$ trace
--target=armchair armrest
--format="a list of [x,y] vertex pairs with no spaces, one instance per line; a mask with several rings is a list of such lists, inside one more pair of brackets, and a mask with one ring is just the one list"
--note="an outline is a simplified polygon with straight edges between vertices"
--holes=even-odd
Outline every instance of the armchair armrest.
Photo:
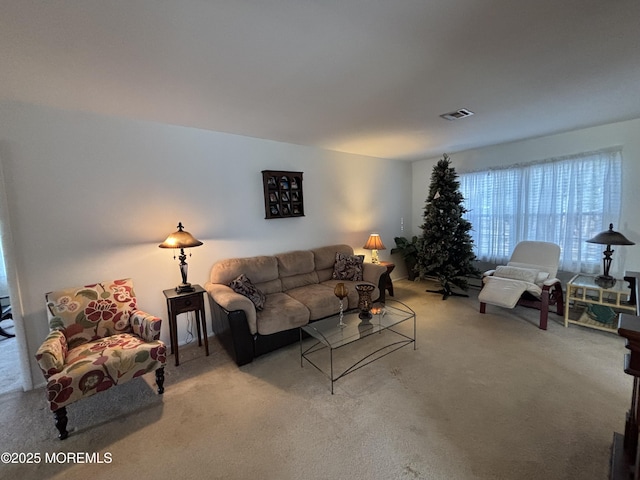
[[485,284],[489,281],[489,278],[493,277],[496,271],[495,269],[491,269],[482,273],[482,278],[481,276],[482,283],[481,288],[483,288]]
[[559,279],[557,278],[547,278],[542,284],[542,288],[544,289],[548,289],[558,283],[561,283]]
[[245,314],[249,329],[252,335],[257,333],[257,315],[254,303],[248,298],[243,295],[237,293],[226,285],[207,282],[205,288],[212,299],[221,307],[228,312],[242,310]]
[[66,338],[63,332],[59,330],[51,331],[37,351],[35,357],[46,379],[53,375],[62,371],[66,355],[68,350],[68,346]]
[[130,320],[133,329],[133,333],[148,342],[159,340],[161,328],[162,319],[140,310],[134,311]]

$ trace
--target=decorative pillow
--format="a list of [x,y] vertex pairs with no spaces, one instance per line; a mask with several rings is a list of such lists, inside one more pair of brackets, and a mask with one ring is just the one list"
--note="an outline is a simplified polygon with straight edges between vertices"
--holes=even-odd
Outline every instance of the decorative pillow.
[[364,255],[349,255],[337,252],[336,255],[336,260],[334,266],[333,278],[341,280],[362,281],[363,279],[363,269]]
[[245,274],[241,274],[229,284],[229,287],[236,292],[249,298],[254,304],[257,311],[263,310],[266,299],[266,295],[257,288],[249,279]]
[[506,278],[523,281],[530,283],[536,283],[537,278],[539,273],[539,270],[530,269],[511,266],[498,266],[495,271],[494,276],[499,277]]
[[544,269],[549,267],[540,266],[526,263],[518,262],[510,262],[506,266],[511,266],[535,270],[539,270],[535,283],[541,286],[546,280],[550,278],[550,273]]

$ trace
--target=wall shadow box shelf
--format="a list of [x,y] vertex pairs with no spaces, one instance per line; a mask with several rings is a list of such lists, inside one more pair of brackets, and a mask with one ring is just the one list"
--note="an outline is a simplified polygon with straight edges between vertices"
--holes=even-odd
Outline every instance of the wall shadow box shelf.
[[265,219],[297,217],[304,216],[303,179],[303,172],[299,172],[268,170],[262,171],[263,181],[265,212]]

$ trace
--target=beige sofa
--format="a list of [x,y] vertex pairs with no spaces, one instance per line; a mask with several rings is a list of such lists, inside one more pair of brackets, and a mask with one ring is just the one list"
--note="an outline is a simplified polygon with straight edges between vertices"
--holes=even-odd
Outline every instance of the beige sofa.
[[[314,249],[293,251],[274,255],[221,260],[212,266],[209,281],[205,284],[210,300],[214,331],[233,354],[238,365],[249,363],[257,356],[298,340],[299,336],[298,328],[310,322],[339,313],[339,301],[333,292],[336,284],[343,281],[350,293],[344,303],[345,310],[357,307],[359,297],[354,287],[360,283],[372,284],[375,288],[371,295],[374,300],[384,301],[384,283],[386,279],[386,267],[363,262],[362,281],[356,281],[333,278],[337,252],[349,256],[355,254],[349,245],[332,245]],[[260,311],[251,299],[233,290],[229,285],[243,273],[264,296],[264,306]]]

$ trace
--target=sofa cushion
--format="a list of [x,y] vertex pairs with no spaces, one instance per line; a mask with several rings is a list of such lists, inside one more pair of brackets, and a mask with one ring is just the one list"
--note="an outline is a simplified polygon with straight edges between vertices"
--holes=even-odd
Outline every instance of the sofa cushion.
[[282,284],[280,278],[268,281],[259,283],[258,282],[254,283],[259,290],[265,294],[277,293],[283,291]]
[[[312,284],[289,290],[286,293],[306,306],[310,313],[310,320],[314,320],[326,317],[335,314],[339,312],[339,299],[333,294],[333,290],[328,285]],[[343,305],[345,309],[349,308],[346,301]]]
[[282,278],[288,277],[296,275],[309,273],[315,270],[314,257],[312,252],[307,250],[302,250],[298,251],[287,252],[275,255],[277,260],[279,277]]
[[323,282],[329,280],[333,277],[333,273],[336,256],[336,253],[342,253],[348,255],[353,255],[353,250],[349,245],[340,244],[334,245],[322,247],[311,250],[313,252],[314,256],[315,269],[317,273],[319,282]]
[[265,294],[258,289],[245,274],[241,274],[229,284],[229,287],[237,293],[243,295],[251,300],[255,306],[257,310],[263,310],[266,298]]
[[310,314],[309,310],[301,303],[292,297],[284,293],[274,293],[267,296],[264,309],[257,313],[257,333],[263,335],[267,335],[290,329],[299,327],[305,325],[309,322]]
[[276,255],[278,266],[279,275],[282,283],[282,291],[286,292],[291,289],[318,283],[318,278],[315,270],[314,257],[312,251],[293,251]]
[[317,274],[314,270],[313,272],[287,277],[281,279],[282,291],[288,293],[292,289],[298,288],[304,286],[317,284],[319,283]]
[[333,279],[344,280],[358,281],[362,280],[364,255],[348,255],[337,252],[335,258],[335,262],[333,275]]
[[48,377],[47,392],[50,409],[54,411],[71,403],[81,398],[90,396],[118,384],[122,384],[129,380],[155,370],[164,365],[166,358],[166,346],[160,341],[146,342],[138,336],[128,333],[122,333],[91,341],[69,350],[63,368],[57,373]]
[[218,261],[212,268],[210,275],[210,282],[227,285],[241,274],[245,274],[260,290],[267,291],[260,285],[274,280],[278,280],[278,267],[276,258],[273,256],[255,256],[257,257],[227,259]]

